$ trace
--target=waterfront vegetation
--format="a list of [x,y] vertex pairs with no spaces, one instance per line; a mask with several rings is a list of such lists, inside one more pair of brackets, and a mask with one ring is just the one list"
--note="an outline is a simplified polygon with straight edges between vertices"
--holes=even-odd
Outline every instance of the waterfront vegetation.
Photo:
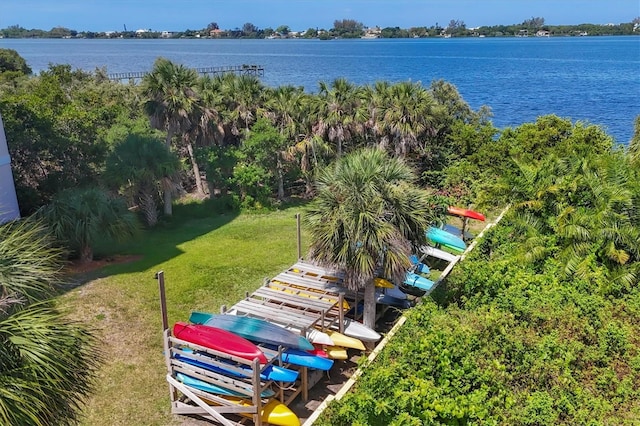
[[[58,389],[37,353],[21,350],[11,328],[0,326],[0,418],[4,424],[66,424],[79,417],[84,424],[172,424],[178,422],[169,412],[155,271],[166,272],[170,321],[186,320],[191,310],[217,311],[222,304],[231,305],[297,259],[294,214],[309,209],[311,220],[302,245],[309,248],[333,231],[317,221],[334,196],[354,196],[348,176],[366,177],[358,156],[371,151],[413,168],[423,201],[418,206],[435,220],[443,219],[442,205],[474,205],[494,211],[510,204],[509,212],[432,296],[410,311],[407,323],[346,397],[330,405],[319,424],[632,424],[640,415],[640,289],[640,116],[629,148],[617,146],[601,128],[549,115],[518,127],[499,130],[492,125],[488,107],[472,110],[449,82],[435,81],[428,88],[412,82],[358,86],[342,79],[320,85],[316,95],[294,87],[267,88],[251,76],[200,77],[193,71],[160,58],[141,85],[115,83],[99,71],[88,73],[55,64],[35,77],[15,51],[0,50],[0,103],[22,214],[43,220],[28,234],[17,222],[2,226],[1,265],[40,263],[16,257],[24,250],[16,243],[37,240],[45,248],[54,246],[53,271],[65,255],[79,269],[87,268],[88,252],[101,262],[125,258],[131,261],[63,279],[54,273],[43,278],[38,270],[23,269],[17,282],[0,273],[0,322],[38,331],[38,318],[19,316],[39,300],[48,308],[68,338],[55,340],[47,347],[66,356],[67,366],[55,364],[65,398],[52,405],[31,404],[18,418],[7,400],[25,408],[17,386],[39,386],[46,402]],[[401,211],[412,214],[399,182],[389,187],[373,177],[363,193],[385,220]],[[107,216],[124,203],[140,222],[138,231]],[[64,387],[69,380],[79,380],[79,389]],[[58,240],[42,236],[47,225]],[[346,209],[341,212],[347,219],[359,213]],[[381,199],[403,204],[394,210]],[[56,215],[43,214],[56,205]],[[337,246],[320,247],[327,254]],[[135,235],[126,242],[114,238]],[[70,230],[70,222],[84,225]]]
[[86,31],[61,27],[55,27],[49,30],[24,28],[18,25],[13,25],[0,30],[0,36],[8,38],[132,38],[154,39],[165,38],[218,38],[237,39],[241,38],[252,39],[275,38],[316,38],[324,40],[339,38],[413,38],[436,37],[516,37],[541,35],[546,36],[569,36],[640,35],[640,17],[632,17],[630,22],[602,24],[587,23],[576,25],[547,25],[543,17],[532,17],[519,23],[468,28],[463,20],[451,19],[446,25],[438,23],[428,26],[420,26],[408,28],[392,27],[368,27],[364,23],[351,19],[335,19],[333,27],[320,29],[315,27],[302,31],[294,31],[287,25],[281,25],[275,28],[269,27],[262,29],[249,22],[245,23],[242,28],[221,30],[217,22],[211,22],[207,26],[197,30],[189,29],[178,31],[164,31],[156,29],[120,30],[101,32]]

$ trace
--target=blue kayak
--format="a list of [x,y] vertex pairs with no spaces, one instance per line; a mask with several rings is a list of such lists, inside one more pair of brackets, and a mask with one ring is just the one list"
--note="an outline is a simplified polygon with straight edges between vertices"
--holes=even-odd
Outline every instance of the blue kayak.
[[[334,361],[330,359],[314,355],[306,351],[290,348],[288,348],[282,351],[282,361],[285,363],[321,370],[326,371],[330,370],[333,365]],[[277,350],[277,347],[270,345],[264,345],[267,349]]]
[[409,259],[412,264],[412,268],[414,272],[419,273],[429,274],[431,272],[430,271],[429,267],[425,264],[421,262],[417,255],[411,255]]
[[432,289],[434,285],[434,282],[428,279],[417,274],[411,272],[407,272],[405,279],[406,280],[402,283],[406,286],[410,286],[415,287],[426,292]]
[[[176,354],[175,359],[189,364],[198,367],[221,374],[235,377],[246,378],[251,376],[252,372],[251,368],[249,366],[238,364],[240,365],[229,365],[246,372],[246,374],[230,369],[226,369],[217,365],[210,364],[203,361],[194,359]],[[260,375],[262,380],[269,380],[283,382],[295,382],[298,377],[298,372],[296,371],[273,365],[269,365],[263,369]]]
[[439,244],[450,249],[458,252],[462,252],[466,249],[466,245],[463,240],[444,230],[433,227],[430,227],[426,232],[426,237],[434,243]]
[[[177,380],[190,387],[207,392],[221,395],[243,397],[252,396],[253,391],[249,388],[246,389],[246,393],[237,392],[223,387],[200,380],[191,376],[186,375],[182,373],[177,373],[176,376]],[[267,389],[261,393],[261,397],[266,398],[272,398],[276,393],[270,389]]]

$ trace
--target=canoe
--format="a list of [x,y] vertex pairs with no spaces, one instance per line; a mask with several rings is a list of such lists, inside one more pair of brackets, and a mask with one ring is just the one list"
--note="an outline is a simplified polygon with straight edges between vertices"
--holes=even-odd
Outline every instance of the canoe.
[[485,221],[485,216],[480,213],[475,211],[453,206],[449,206],[447,210],[448,214],[477,220],[481,221]]
[[334,346],[338,346],[347,348],[351,348],[360,350],[364,350],[366,349],[364,345],[360,340],[343,334],[332,330],[328,330],[327,333],[334,343],[333,347]]
[[443,230],[434,227],[430,227],[426,232],[426,237],[433,242],[444,246],[453,250],[462,252],[466,249],[466,245],[463,240]]
[[410,286],[415,287],[426,292],[431,290],[434,286],[434,282],[426,278],[414,273],[408,272],[406,273],[405,280],[403,283],[406,286]]
[[260,363],[267,363],[267,360],[263,352],[253,343],[248,340],[228,331],[221,329],[204,325],[190,324],[183,322],[175,322],[173,329],[173,336],[179,339],[221,352],[241,358],[249,360],[259,359]]
[[313,348],[315,349],[308,351],[308,352],[313,355],[322,358],[328,358],[328,354],[325,350],[321,349],[325,346],[320,345],[316,345],[318,346]]
[[[251,387],[246,387],[246,394],[222,387],[193,377],[182,373],[177,373],[176,376],[177,380],[188,386],[202,391],[220,395],[240,397],[251,397],[253,391]],[[274,396],[275,392],[269,388],[260,393],[262,398],[270,398]]]
[[308,350],[313,348],[313,345],[304,337],[300,335],[262,319],[232,315],[221,315],[199,312],[192,312],[190,316],[189,321],[195,324],[203,324],[226,330],[238,335],[250,341],[271,344],[279,346],[296,348],[302,350]]
[[449,262],[454,261],[458,256],[431,246],[421,246],[420,251],[428,256],[429,256]]
[[[252,369],[248,366],[240,364],[229,364],[230,369],[222,366],[209,363],[201,359],[193,359],[176,353],[175,359],[186,363],[193,366],[209,370],[220,374],[242,378],[252,377]],[[262,380],[269,380],[281,382],[295,382],[299,376],[297,371],[273,365],[268,365],[261,371],[260,376]],[[219,363],[225,364],[220,359]]]
[[[263,422],[278,426],[300,426],[300,420],[287,406],[281,403],[276,399],[270,399],[267,403],[262,405],[261,418]],[[251,406],[254,404],[249,400],[228,396],[223,396],[222,398],[240,406]],[[239,415],[253,420],[253,415],[249,413],[236,413]],[[214,402],[204,399],[209,405],[219,405]]]

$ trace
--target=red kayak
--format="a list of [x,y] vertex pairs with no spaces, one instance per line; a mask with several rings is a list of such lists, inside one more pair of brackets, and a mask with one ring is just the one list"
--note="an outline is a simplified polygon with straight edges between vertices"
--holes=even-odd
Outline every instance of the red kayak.
[[176,322],[173,328],[173,337],[206,347],[224,353],[249,360],[258,358],[261,363],[266,363],[267,359],[263,352],[253,343],[235,334],[225,330],[213,327],[202,325],[195,325],[182,322]]
[[478,212],[471,210],[464,209],[459,207],[449,206],[447,212],[452,215],[474,219],[482,221],[485,221],[485,216]]

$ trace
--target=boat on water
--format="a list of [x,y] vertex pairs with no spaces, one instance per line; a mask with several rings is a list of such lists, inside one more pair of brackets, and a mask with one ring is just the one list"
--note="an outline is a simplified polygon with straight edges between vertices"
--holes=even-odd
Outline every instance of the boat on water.
[[189,319],[190,323],[207,325],[226,330],[238,335],[250,341],[271,344],[277,346],[296,348],[302,350],[309,350],[313,349],[312,343],[304,337],[270,322],[262,319],[243,316],[220,314],[215,314],[193,311]]
[[175,322],[173,329],[173,337],[220,352],[248,360],[258,359],[263,364],[267,363],[268,361],[263,352],[253,343],[246,339],[228,331],[221,329],[204,325],[194,324],[190,324],[183,322]]

